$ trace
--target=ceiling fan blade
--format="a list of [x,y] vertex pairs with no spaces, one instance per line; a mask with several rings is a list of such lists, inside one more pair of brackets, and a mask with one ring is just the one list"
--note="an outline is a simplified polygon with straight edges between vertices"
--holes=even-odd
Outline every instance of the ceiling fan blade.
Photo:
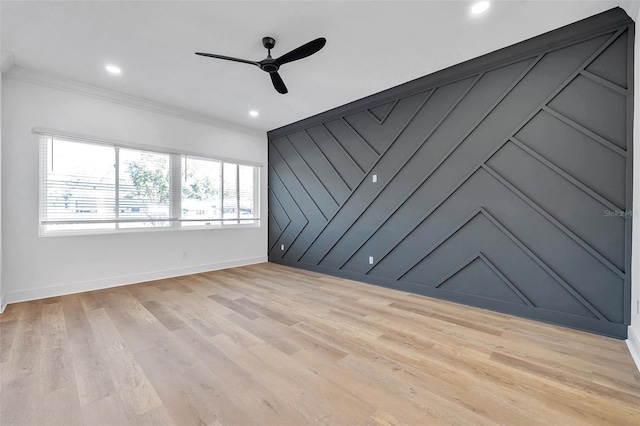
[[326,38],[318,38],[303,45],[281,56],[274,61],[279,66],[280,66],[286,63],[298,60],[309,56],[317,52],[325,46],[326,42]]
[[221,55],[207,53],[195,52],[196,55],[226,60],[249,64],[259,66],[259,62],[252,61]]
[[274,87],[279,93],[284,94],[288,93],[288,91],[282,79],[277,72],[273,72],[269,74],[271,75],[270,76]]

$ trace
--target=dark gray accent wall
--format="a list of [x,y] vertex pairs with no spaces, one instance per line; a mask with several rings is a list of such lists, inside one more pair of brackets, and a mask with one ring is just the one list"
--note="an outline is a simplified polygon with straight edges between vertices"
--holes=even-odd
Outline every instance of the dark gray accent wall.
[[619,7],[585,20],[296,123],[269,132],[269,261],[550,322],[624,339],[630,318],[630,254],[631,218],[623,213],[631,210],[633,55],[634,25],[624,12]]

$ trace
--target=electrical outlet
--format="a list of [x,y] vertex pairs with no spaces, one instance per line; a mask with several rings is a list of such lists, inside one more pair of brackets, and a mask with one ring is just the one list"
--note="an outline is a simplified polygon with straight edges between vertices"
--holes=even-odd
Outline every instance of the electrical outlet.
[[373,265],[374,261],[374,260],[373,256],[369,256],[368,261],[369,259],[369,264]]
[[375,183],[377,182],[377,174],[373,174],[375,175],[372,175],[372,182]]
[[283,243],[281,246],[281,251],[284,251],[285,250],[285,246]]
[[188,253],[187,251],[183,251],[182,254],[182,258],[186,258],[188,254]]

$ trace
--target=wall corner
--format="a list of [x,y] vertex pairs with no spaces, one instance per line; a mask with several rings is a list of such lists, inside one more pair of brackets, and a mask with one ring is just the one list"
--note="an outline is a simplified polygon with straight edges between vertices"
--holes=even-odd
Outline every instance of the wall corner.
[[628,330],[628,338],[626,341],[627,346],[639,372],[640,370],[640,339],[635,333],[631,325]]

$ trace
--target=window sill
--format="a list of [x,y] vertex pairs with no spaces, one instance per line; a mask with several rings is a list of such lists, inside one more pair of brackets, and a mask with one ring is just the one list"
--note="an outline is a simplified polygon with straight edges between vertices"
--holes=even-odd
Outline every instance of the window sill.
[[232,230],[252,228],[261,228],[261,224],[238,224],[219,226],[209,226],[205,225],[174,228],[175,227],[151,228],[139,228],[108,230],[88,230],[70,231],[48,232],[43,232],[40,229],[39,237],[47,238],[56,237],[94,236],[111,235],[137,233],[176,232],[189,231]]

